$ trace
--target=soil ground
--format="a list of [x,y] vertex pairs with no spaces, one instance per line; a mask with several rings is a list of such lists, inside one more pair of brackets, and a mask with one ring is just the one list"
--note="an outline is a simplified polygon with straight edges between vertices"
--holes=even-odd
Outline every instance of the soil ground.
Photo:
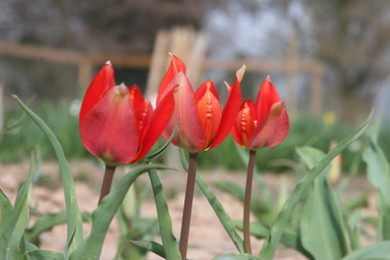
[[[211,207],[200,191],[196,189],[193,205],[192,222],[189,241],[188,259],[208,260],[216,256],[229,252],[238,252],[224,230]],[[42,186],[34,186],[31,203],[41,212],[58,212],[65,209],[64,197],[57,163],[51,162],[42,164],[41,173]],[[76,181],[75,185],[79,207],[81,211],[92,212],[96,207],[98,199],[101,181],[103,176],[102,171],[95,163],[88,161],[70,162],[71,171]],[[168,204],[173,223],[174,234],[179,238],[182,209],[186,179],[186,174],[182,172],[175,172],[162,175],[161,179],[165,193],[169,197]],[[213,180],[226,180],[244,186],[245,180],[245,174],[228,172],[221,170],[216,171],[199,172],[215,193],[218,199],[232,219],[237,220],[242,219],[242,203],[231,196],[212,187]],[[0,165],[0,187],[10,199],[14,203],[17,192],[29,169],[29,162],[13,165]],[[62,252],[66,241],[66,225],[59,225],[52,230],[41,235],[42,248]],[[106,238],[101,256],[103,260],[113,259],[115,255],[119,233],[116,218],[111,224]],[[349,196],[359,195],[364,189],[373,189],[365,178],[353,178],[347,190]],[[294,250],[281,247],[274,259],[297,260],[306,259]],[[264,174],[263,178],[276,196],[282,174]],[[154,200],[144,200],[141,211],[142,216],[156,216]],[[368,208],[364,210],[364,215],[376,215],[374,202],[375,198],[371,196]],[[252,237],[253,253],[259,252],[263,242]],[[296,182],[295,178],[287,175],[288,188],[291,190]],[[147,256],[149,260],[156,260],[163,259],[151,253]],[[89,234],[91,228],[90,224],[85,224],[84,228],[85,236]],[[148,183],[147,175],[139,177],[141,182]],[[119,179],[122,173],[117,172],[114,181]]]

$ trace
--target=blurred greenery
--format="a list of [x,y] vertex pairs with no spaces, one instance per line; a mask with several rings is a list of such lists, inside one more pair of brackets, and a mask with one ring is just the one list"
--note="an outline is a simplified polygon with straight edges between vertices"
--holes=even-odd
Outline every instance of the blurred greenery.
[[[309,115],[301,114],[294,121],[290,122],[290,130],[285,140],[275,147],[258,150],[256,163],[259,170],[264,171],[284,171],[293,167],[297,158],[294,151],[297,146],[310,146],[328,152],[331,141],[339,141],[354,129],[353,125],[341,122],[336,119],[329,120],[325,117],[318,120]],[[77,107],[81,104],[79,100],[62,99],[58,101],[44,99],[37,104],[34,110],[53,130],[62,145],[67,159],[78,159],[93,158],[81,144],[78,127],[78,112]],[[37,143],[41,148],[42,159],[47,160],[54,159],[54,155],[48,142],[40,131],[31,120],[24,120],[17,127],[3,135],[0,144],[0,160],[4,163],[14,163],[26,159]],[[237,145],[230,135],[221,145],[209,151],[200,153],[199,169],[214,169],[218,167],[234,171],[243,170],[247,167],[238,158],[238,149],[244,149]],[[343,152],[343,171],[355,174],[364,171],[365,166],[361,160],[361,153],[369,141],[364,136]],[[390,142],[389,127],[383,127],[379,139],[386,156],[390,157]],[[19,109],[8,111],[5,116],[5,126],[9,125],[18,120],[23,112]],[[161,146],[164,140],[160,139],[152,150]]]
[[[58,138],[64,150],[65,154],[68,158],[82,158],[89,155],[82,145],[80,139],[78,128],[78,113],[72,115],[70,111],[71,101],[63,99],[58,101],[43,100],[38,104],[34,110],[49,126]],[[0,144],[0,157],[2,162],[7,163],[17,162],[24,159],[37,144],[41,147],[42,159],[54,159],[53,151],[49,143],[42,133],[40,129],[36,126],[32,120],[23,120],[20,125],[2,137]],[[5,125],[9,124],[18,119],[23,113],[21,109],[8,111],[5,116]]]

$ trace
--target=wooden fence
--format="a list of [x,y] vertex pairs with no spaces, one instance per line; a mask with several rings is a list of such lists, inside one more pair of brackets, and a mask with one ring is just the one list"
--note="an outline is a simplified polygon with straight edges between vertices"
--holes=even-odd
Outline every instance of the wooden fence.
[[187,65],[190,80],[195,84],[202,79],[202,73],[206,70],[217,70],[235,71],[245,63],[248,71],[254,72],[281,73],[287,75],[287,99],[286,101],[290,111],[293,115],[297,109],[297,90],[296,75],[300,73],[306,73],[311,75],[310,94],[310,101],[311,111],[318,116],[322,113],[323,105],[323,95],[322,86],[323,70],[322,66],[319,62],[312,60],[300,60],[298,54],[297,39],[293,38],[289,43],[286,57],[286,60],[277,60],[227,59],[206,57],[207,38],[202,33],[198,33],[191,29],[185,28],[174,28],[173,30],[167,31],[164,30],[159,32],[156,38],[154,50],[151,55],[135,54],[91,53],[86,53],[69,50],[51,48],[18,44],[0,43],[0,55],[16,57],[28,59],[35,59],[66,64],[73,64],[78,67],[79,74],[78,79],[79,86],[86,87],[91,80],[93,67],[100,66],[109,60],[117,67],[149,69],[149,73],[146,90],[146,95],[150,96],[157,91],[157,87],[164,71],[166,70],[169,59],[168,51],[171,51],[184,59]]

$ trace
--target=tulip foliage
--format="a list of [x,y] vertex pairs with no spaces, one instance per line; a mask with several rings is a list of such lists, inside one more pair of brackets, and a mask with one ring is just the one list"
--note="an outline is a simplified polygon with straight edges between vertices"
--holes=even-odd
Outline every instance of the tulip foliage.
[[[31,168],[13,204],[6,194],[0,189],[0,252],[2,259],[99,259],[108,229],[115,215],[119,214],[123,238],[120,242],[120,252],[126,252],[126,256],[118,254],[113,259],[137,258],[144,259],[146,252],[152,252],[165,259],[176,260],[192,258],[197,259],[196,255],[187,256],[187,248],[191,241],[189,234],[192,200],[195,183],[208,201],[236,248],[236,252],[215,256],[214,260],[255,259],[272,260],[280,244],[291,247],[308,259],[342,259],[346,260],[369,259],[390,259],[390,234],[388,225],[390,218],[390,175],[389,164],[378,142],[378,124],[374,127],[369,143],[361,156],[367,165],[368,178],[377,190],[378,218],[370,222],[377,232],[376,243],[364,247],[361,238],[361,224],[364,219],[357,210],[361,203],[346,204],[340,193],[341,188],[334,189],[327,176],[333,159],[362,135],[369,124],[371,117],[351,135],[342,140],[328,154],[311,147],[300,147],[296,149],[299,167],[304,173],[292,192],[277,203],[256,169],[255,155],[258,149],[271,149],[285,139],[289,129],[288,109],[268,76],[261,85],[255,102],[249,99],[242,102],[241,85],[245,85],[244,74],[245,66],[237,70],[233,85],[226,83],[228,95],[226,103],[222,105],[216,88],[211,80],[207,80],[195,90],[186,76],[186,66],[182,60],[172,54],[172,60],[161,82],[155,108],[143,96],[136,84],[128,88],[125,84],[115,84],[113,65],[108,61],[94,78],[85,94],[79,117],[79,129],[82,143],[91,154],[101,159],[106,166],[99,204],[92,213],[80,213],[71,172],[61,146],[56,137],[44,121],[15,96],[16,101],[47,137],[58,160],[66,207],[65,211],[57,214],[36,214],[34,222],[30,221],[30,194],[39,162],[36,156],[32,156]],[[218,146],[231,133],[241,158],[248,163],[246,188],[221,180],[213,185],[228,192],[244,203],[243,218],[237,221],[231,219],[213,191],[196,171],[198,155]],[[153,160],[163,153],[170,144],[180,148],[180,160],[188,175],[185,202],[183,206],[182,228],[178,240],[173,227],[179,224],[171,219],[159,172],[169,169],[162,164],[153,164]],[[152,237],[142,225],[153,225],[153,220],[143,220],[140,214],[128,210],[127,203],[134,192],[133,186],[138,177],[144,173],[148,174],[156,207],[159,231],[157,241],[139,240],[128,241],[128,237],[146,239]],[[61,223],[67,224],[67,242],[62,252],[39,249],[39,234]],[[131,171],[121,176],[111,191],[111,181],[116,167],[136,163]],[[265,241],[259,252],[252,251],[250,238],[254,236]],[[256,178],[262,196],[256,196],[251,192],[252,178]],[[167,141],[153,153],[149,152],[161,135]],[[85,236],[83,222],[92,222],[91,231]],[[250,214],[257,219],[253,222],[248,221]]]

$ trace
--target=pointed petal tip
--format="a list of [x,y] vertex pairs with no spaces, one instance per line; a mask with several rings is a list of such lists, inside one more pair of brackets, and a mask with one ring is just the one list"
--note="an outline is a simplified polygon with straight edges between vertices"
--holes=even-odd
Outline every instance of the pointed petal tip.
[[242,80],[246,70],[246,66],[244,63],[241,68],[237,70],[236,75],[238,81],[240,84]]
[[106,61],[105,65],[113,66],[112,65],[112,64],[110,60],[109,60],[107,61]]
[[232,87],[228,82],[224,81],[224,83],[228,90],[232,88]]
[[271,83],[270,76],[269,75],[266,77],[266,81],[270,83]]

